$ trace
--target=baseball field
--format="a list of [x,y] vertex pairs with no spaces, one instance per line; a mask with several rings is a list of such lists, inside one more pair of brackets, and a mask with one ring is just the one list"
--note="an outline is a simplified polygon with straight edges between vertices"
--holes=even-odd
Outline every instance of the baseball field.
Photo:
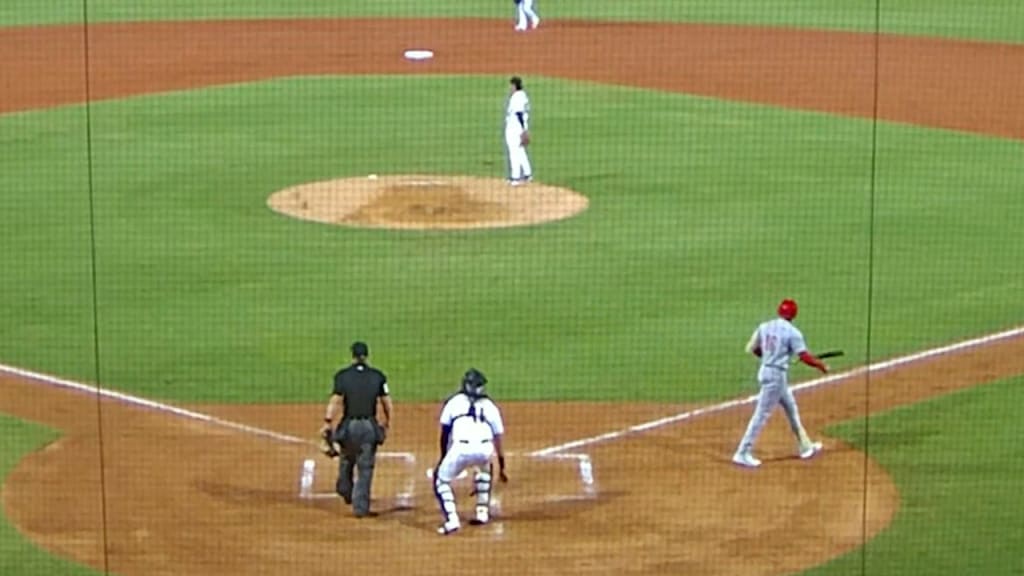
[[[1015,0],[732,0],[539,1],[540,27],[515,33],[512,1],[298,0],[5,0],[0,12],[0,575],[419,574],[472,570],[497,574],[986,574],[1024,574],[1024,504],[1018,495],[1024,460],[1017,407],[1024,403],[1024,169],[1024,5]],[[427,469],[436,462],[439,406],[471,365],[483,371],[507,421],[510,482],[496,487],[494,522],[444,539]],[[334,465],[314,445],[332,380],[354,339],[369,342],[372,363],[387,372],[397,412],[373,484],[376,518],[358,521],[332,492]],[[819,458],[799,460],[783,416],[774,416],[757,447],[761,469],[740,469],[729,461],[751,413],[757,362],[742,351],[751,332],[786,296],[800,302],[799,325],[813,350],[844,349],[825,378],[798,364],[790,370],[806,426],[825,446]],[[509,75],[522,75],[531,100],[533,183],[507,187],[502,129]],[[307,459],[317,465],[313,495],[299,497],[299,473]],[[468,511],[471,484],[459,482],[460,507]],[[433,51],[430,60],[406,60],[409,48]]]

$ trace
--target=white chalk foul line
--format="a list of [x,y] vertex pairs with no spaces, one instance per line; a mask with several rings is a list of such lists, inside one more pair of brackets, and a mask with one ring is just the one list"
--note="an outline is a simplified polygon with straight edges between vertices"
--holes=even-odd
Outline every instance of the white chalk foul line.
[[[305,439],[228,420],[113,390],[77,382],[0,363],[0,372],[23,377],[35,381],[102,397],[135,406],[154,410],[244,433],[287,443],[316,446],[315,442]],[[414,454],[406,452],[380,452],[377,456],[385,458],[395,458],[415,462]]]
[[[856,376],[870,372],[877,372],[934,357],[1007,339],[1024,334],[1024,326],[919,352],[872,364],[845,372],[826,376],[793,386],[792,391],[806,390],[849,379]],[[755,402],[757,394],[746,397],[732,400],[684,412],[590,437],[564,443],[537,450],[530,454],[534,456],[550,456],[564,453],[568,451],[617,439],[684,421],[708,414],[720,412],[739,406]]]

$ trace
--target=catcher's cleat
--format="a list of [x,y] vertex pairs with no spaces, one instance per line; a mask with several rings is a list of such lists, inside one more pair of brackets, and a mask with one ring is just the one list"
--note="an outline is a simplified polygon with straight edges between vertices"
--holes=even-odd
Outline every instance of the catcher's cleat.
[[470,520],[470,524],[478,526],[487,524],[489,522],[490,518],[489,510],[485,507],[478,506],[477,508],[475,517]]
[[437,530],[438,534],[444,536],[450,535],[456,533],[460,529],[460,525],[457,523],[452,523],[448,522],[441,526]]

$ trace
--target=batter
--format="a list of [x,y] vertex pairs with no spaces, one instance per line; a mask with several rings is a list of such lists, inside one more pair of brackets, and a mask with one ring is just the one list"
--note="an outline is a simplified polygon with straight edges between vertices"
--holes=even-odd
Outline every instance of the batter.
[[828,372],[828,366],[808,351],[803,334],[792,322],[798,311],[797,303],[789,298],[781,302],[777,310],[778,318],[761,323],[754,332],[745,350],[761,359],[757,377],[760,388],[754,413],[732,461],[741,466],[755,468],[761,465],[761,461],[752,455],[753,447],[776,405],[781,404],[793,432],[797,436],[799,457],[803,459],[811,458],[822,449],[822,443],[811,441],[802,424],[795,399],[788,385],[788,368],[794,357],[824,373]]

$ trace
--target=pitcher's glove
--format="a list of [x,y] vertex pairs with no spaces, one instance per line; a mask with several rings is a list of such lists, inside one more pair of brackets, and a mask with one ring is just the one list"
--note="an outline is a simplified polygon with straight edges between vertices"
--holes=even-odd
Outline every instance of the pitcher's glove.
[[334,444],[332,436],[332,431],[328,428],[326,428],[321,431],[320,444],[320,449],[323,454],[329,458],[334,458],[338,457],[340,452],[337,445]]

